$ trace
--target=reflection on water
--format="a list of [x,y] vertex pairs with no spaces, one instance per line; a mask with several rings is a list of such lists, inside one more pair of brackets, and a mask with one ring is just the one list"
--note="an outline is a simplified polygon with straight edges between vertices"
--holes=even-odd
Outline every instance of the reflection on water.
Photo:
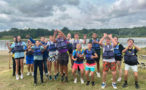
[[[133,38],[135,41],[135,45],[136,45],[142,48],[145,47],[146,47],[146,38]],[[8,50],[6,44],[6,42],[10,42],[10,40],[0,40],[0,50]],[[127,42],[128,38],[119,38],[119,42],[125,46],[127,46]]]

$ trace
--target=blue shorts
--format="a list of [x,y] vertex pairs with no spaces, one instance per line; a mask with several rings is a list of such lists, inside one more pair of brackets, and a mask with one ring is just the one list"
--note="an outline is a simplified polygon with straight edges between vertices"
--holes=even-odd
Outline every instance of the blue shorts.
[[33,64],[34,60],[34,57],[32,56],[26,56],[26,64]]
[[85,71],[89,71],[94,72],[95,70],[95,66],[87,66],[86,64]]

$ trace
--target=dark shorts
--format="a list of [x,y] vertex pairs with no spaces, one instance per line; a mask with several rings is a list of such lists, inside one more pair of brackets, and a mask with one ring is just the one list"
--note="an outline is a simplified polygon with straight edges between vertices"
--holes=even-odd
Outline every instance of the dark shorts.
[[25,57],[21,57],[19,58],[15,58],[15,60],[25,59],[23,58]]
[[69,60],[69,57],[67,52],[65,53],[59,53],[58,58],[59,64],[62,65],[67,65]]
[[73,50],[74,49],[70,49],[68,50],[69,54],[72,54]]
[[101,61],[100,60],[100,54],[99,53],[96,53],[98,56],[99,57],[94,60],[97,62]]
[[115,60],[118,61],[122,61],[122,56],[115,56]]

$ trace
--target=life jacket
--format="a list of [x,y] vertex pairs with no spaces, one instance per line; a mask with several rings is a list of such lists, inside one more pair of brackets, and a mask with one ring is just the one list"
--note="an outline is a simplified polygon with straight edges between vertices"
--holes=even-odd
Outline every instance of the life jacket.
[[83,58],[79,58],[78,55],[78,54],[82,54],[82,48],[79,52],[76,48],[76,54],[74,58],[77,58],[77,62],[83,62],[84,59]]
[[48,49],[50,51],[56,51],[57,48],[56,47],[55,43],[53,43],[49,42]]
[[76,45],[79,44],[79,40],[75,41],[74,39],[73,44],[73,49],[76,49]]
[[65,49],[67,49],[67,44],[63,38],[59,38],[58,37],[56,46],[58,50]]
[[135,47],[134,48],[133,46],[132,51],[127,51],[129,50],[126,51],[124,57],[124,61],[126,64],[133,65],[137,65],[138,63],[137,55],[134,53]]
[[18,42],[20,43],[15,43],[14,52],[24,52],[24,48],[22,42]]
[[104,50],[105,49],[103,53],[103,58],[105,59],[109,59],[114,58],[114,53],[113,46],[110,44],[108,48],[108,44],[107,46],[105,42]]
[[41,56],[39,55],[43,55],[41,50],[41,46],[37,46],[39,47],[35,46],[34,49],[34,55]]
[[87,48],[85,51],[86,53],[85,58],[86,56],[87,63],[91,64],[95,62],[95,60],[90,57],[95,54],[94,53],[92,50],[90,52]]
[[119,47],[120,43],[119,43],[115,46],[114,50],[114,54],[117,56],[121,56],[122,54],[120,51]]
[[[100,50],[100,45],[98,43],[94,43],[94,40],[92,40],[92,48],[95,50]],[[95,40],[99,42],[99,40],[97,39]]]

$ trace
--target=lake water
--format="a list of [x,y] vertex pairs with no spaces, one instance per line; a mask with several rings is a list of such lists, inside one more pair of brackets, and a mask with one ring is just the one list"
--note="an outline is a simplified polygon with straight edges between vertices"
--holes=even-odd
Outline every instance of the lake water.
[[[135,45],[136,45],[142,48],[145,47],[146,47],[146,38],[133,38],[135,41]],[[6,44],[6,42],[10,42],[10,40],[0,40],[0,50],[8,50]],[[127,40],[130,38],[119,38],[119,42],[125,46],[127,46]]]

